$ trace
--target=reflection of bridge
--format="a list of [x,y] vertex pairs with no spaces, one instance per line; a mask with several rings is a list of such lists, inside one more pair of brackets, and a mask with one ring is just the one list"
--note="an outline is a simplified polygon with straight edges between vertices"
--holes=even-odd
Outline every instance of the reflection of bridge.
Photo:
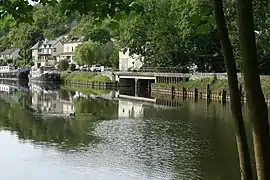
[[119,99],[118,97],[117,99],[119,103],[118,108],[118,117],[121,118],[142,118],[144,115],[144,108],[148,106],[155,107],[153,108],[168,109],[172,109],[172,107],[182,106],[181,102],[177,101],[172,101],[170,104],[169,101],[155,99],[145,98],[137,99],[139,98],[125,95],[119,95]]

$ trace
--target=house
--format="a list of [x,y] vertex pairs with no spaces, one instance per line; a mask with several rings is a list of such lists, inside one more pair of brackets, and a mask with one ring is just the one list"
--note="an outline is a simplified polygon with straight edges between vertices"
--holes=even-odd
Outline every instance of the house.
[[72,64],[76,63],[75,62],[74,60],[75,56],[75,51],[76,47],[84,41],[84,37],[80,37],[82,38],[75,38],[68,40],[63,43],[63,52],[60,56],[61,61],[62,60],[66,59],[67,60]]
[[48,41],[50,40],[45,39],[44,41],[39,41],[31,48],[32,52],[32,58],[35,63],[41,63],[42,67],[43,66],[46,64],[53,65],[57,64],[55,63],[60,60],[60,54],[62,54],[63,50],[63,41],[62,43],[61,39],[53,40]]
[[129,50],[125,51],[127,52],[120,51],[119,54],[119,70],[122,71],[127,71],[129,69],[140,69],[143,65],[143,60],[144,58],[142,56],[138,55],[135,54],[131,56],[130,54],[129,56]]
[[20,49],[18,48],[15,48],[11,49],[6,49],[0,53],[0,59],[6,60],[9,59],[16,59],[20,57],[19,53],[20,51]]

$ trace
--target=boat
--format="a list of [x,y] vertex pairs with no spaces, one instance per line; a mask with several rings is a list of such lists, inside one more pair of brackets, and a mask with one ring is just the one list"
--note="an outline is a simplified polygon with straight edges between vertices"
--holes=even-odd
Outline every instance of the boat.
[[12,67],[14,66],[0,66],[0,79],[18,80],[28,80],[28,74],[29,76],[30,69],[26,67],[24,68],[17,68],[16,66]]
[[29,82],[44,83],[60,83],[61,79],[60,78],[60,72],[53,67],[49,66],[38,67],[33,66],[29,74]]

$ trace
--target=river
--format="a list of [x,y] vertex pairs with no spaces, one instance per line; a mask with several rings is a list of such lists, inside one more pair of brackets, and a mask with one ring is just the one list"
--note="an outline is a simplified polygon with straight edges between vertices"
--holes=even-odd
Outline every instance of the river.
[[57,89],[45,89],[39,86],[30,85],[30,90],[24,89],[20,90],[14,87],[2,84],[0,96],[0,140],[1,144],[0,153],[1,162],[0,167],[1,171],[0,178],[4,180],[14,180],[18,179],[25,180],[57,180],[61,179],[70,180],[153,180],[224,180],[235,179],[239,178],[236,146],[233,131],[233,125],[228,105],[223,105],[219,103],[207,103],[206,101],[180,100],[177,106],[167,106],[163,104],[158,104],[151,101],[141,101],[131,100],[117,95],[117,91],[89,90],[85,94],[73,87]]

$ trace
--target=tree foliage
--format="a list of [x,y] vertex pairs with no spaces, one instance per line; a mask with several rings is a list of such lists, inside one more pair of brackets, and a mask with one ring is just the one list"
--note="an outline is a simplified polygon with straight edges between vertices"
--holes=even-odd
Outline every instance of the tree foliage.
[[106,57],[106,56],[105,52],[100,43],[89,40],[89,41],[83,43],[79,45],[78,46],[75,51],[75,60],[80,64],[86,64],[90,65],[96,63],[103,63]]
[[96,28],[94,29],[89,32],[88,33],[86,36],[86,38],[91,40],[94,41],[98,42],[102,44],[104,44],[110,41],[111,41],[111,36],[109,31],[103,28]]
[[41,30],[36,27],[32,26],[29,24],[25,23],[21,23],[21,24],[16,26],[12,28],[8,35],[9,40],[11,48],[12,47],[16,47],[21,49],[20,54],[21,52],[22,57],[29,58],[31,57],[31,51],[30,49],[37,41],[45,39],[44,38],[44,37],[41,31]]
[[66,71],[69,67],[69,61],[67,60],[61,60],[59,63],[59,70],[62,71]]

